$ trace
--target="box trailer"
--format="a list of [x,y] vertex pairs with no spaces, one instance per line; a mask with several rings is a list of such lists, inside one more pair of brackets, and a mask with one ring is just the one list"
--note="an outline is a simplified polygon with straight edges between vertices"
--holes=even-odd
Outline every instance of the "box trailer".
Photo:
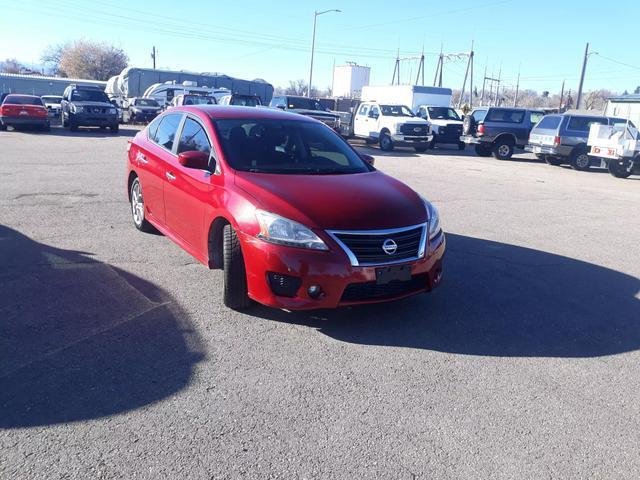
[[416,112],[419,107],[423,105],[447,107],[451,105],[452,90],[449,88],[424,86],[410,85],[390,85],[386,86],[363,86],[361,99],[364,101],[374,101],[381,104],[391,104],[408,106],[412,111]]

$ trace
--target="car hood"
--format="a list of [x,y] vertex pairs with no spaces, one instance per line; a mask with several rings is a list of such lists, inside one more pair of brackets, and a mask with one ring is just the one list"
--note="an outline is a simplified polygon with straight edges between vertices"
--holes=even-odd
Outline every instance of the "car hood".
[[260,208],[296,221],[312,228],[325,229],[343,229],[348,230],[397,228],[418,224],[426,221],[427,213],[423,202],[419,195],[403,183],[378,171],[357,174],[335,175],[287,175],[254,173],[237,171],[235,178],[236,185],[254,197]]

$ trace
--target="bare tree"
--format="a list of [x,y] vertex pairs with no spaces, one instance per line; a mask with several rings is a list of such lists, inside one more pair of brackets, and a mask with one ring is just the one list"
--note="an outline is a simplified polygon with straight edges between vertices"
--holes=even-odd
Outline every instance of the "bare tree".
[[60,64],[65,46],[64,44],[49,45],[42,54],[41,59],[42,63],[46,66],[50,74],[58,76],[67,77],[66,73],[60,68]]
[[128,56],[123,50],[107,44],[85,40],[79,40],[63,45],[51,46],[46,50],[42,58],[53,70],[65,76],[98,80],[106,80],[110,77],[119,74],[128,64]]
[[293,80],[289,81],[289,87],[285,89],[285,94],[290,95],[298,95],[302,96],[307,94],[308,86],[306,82],[302,78],[297,80]]
[[613,95],[611,91],[604,89],[599,89],[588,92],[585,96],[584,103],[585,108],[589,110],[593,109],[598,110],[604,110],[607,99]]
[[10,59],[8,58],[4,61],[0,61],[0,72],[5,73],[18,74],[23,67],[18,61],[18,60],[14,58]]

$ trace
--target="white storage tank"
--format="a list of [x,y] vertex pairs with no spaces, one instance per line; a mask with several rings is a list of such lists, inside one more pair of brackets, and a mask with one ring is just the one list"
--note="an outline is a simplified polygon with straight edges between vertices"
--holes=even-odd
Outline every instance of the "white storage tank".
[[332,94],[334,97],[353,98],[360,98],[363,86],[369,85],[370,73],[370,67],[357,65],[351,62],[344,65],[338,65],[334,67],[333,78],[333,90]]

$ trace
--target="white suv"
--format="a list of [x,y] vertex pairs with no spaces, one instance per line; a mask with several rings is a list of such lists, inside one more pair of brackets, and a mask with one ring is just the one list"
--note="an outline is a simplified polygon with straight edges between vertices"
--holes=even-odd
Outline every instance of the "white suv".
[[391,151],[396,146],[411,146],[418,152],[425,152],[433,138],[429,123],[423,119],[415,116],[407,106],[402,105],[380,104],[376,102],[362,102],[354,118],[354,136],[365,139],[369,143],[378,142],[382,150]]

